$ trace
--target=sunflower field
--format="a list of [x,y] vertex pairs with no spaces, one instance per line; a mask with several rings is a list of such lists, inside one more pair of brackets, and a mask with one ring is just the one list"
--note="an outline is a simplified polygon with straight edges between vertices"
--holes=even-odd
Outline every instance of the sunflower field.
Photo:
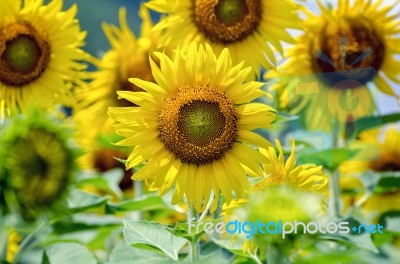
[[400,264],[400,0],[0,0],[0,264],[133,264],[137,263],[294,264]]

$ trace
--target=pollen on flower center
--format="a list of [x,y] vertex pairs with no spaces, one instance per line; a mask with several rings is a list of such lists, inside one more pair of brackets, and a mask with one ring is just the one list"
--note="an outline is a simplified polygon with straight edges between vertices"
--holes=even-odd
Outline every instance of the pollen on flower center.
[[315,73],[323,73],[319,76],[328,85],[333,86],[340,81],[349,79],[357,81],[362,84],[364,84],[374,79],[377,71],[381,68],[383,62],[385,47],[378,34],[370,23],[361,19],[356,20],[351,18],[347,18],[340,22],[337,26],[327,25],[322,28],[319,39],[314,41],[311,47],[312,67]]
[[261,20],[262,14],[262,5],[260,0],[221,0],[217,1],[213,0],[196,0],[194,4],[194,21],[197,27],[207,38],[216,43],[227,44],[240,41],[252,34],[257,28]]
[[180,112],[180,116],[178,122],[178,129],[181,134],[187,141],[199,146],[206,146],[212,142],[215,139],[222,135],[224,130],[226,118],[220,109],[218,103],[198,100],[195,100],[181,107]]
[[219,160],[231,148],[237,137],[237,115],[234,104],[221,92],[208,87],[195,86],[193,87],[186,87],[179,89],[177,93],[166,100],[159,117],[159,123],[160,139],[168,149],[184,162],[197,165],[210,163],[215,160]]
[[27,22],[16,22],[7,25],[0,29],[0,82],[6,83],[6,85],[19,87],[31,82],[39,78],[46,68],[49,62],[50,56],[50,47],[45,36],[38,31]]

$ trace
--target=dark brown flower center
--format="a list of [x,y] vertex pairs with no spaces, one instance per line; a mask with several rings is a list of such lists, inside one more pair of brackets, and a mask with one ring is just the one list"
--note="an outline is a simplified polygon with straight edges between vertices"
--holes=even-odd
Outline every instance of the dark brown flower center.
[[[148,56],[144,54],[141,56],[137,56],[131,60],[127,60],[122,57],[121,62],[118,79],[120,81],[116,83],[115,90],[129,91],[133,91],[135,92],[144,90],[129,81],[129,78],[137,78],[145,81],[154,82],[154,80],[151,69]],[[125,107],[134,106],[136,105],[132,103],[125,99],[116,99],[116,106]]]
[[227,44],[242,41],[256,30],[261,20],[262,14],[262,4],[260,0],[194,0],[194,21],[197,27],[207,38],[216,43]]
[[196,86],[180,88],[177,93],[168,99],[163,106],[159,118],[159,124],[160,138],[167,149],[184,162],[197,165],[206,164],[221,159],[226,152],[231,148],[237,137],[237,114],[235,110],[235,106],[223,93],[208,87]]
[[332,87],[337,83],[344,80],[354,80],[363,85],[375,78],[377,72],[381,67],[383,62],[385,47],[380,37],[375,29],[368,21],[361,19],[345,18],[336,25],[326,24],[320,32],[320,36],[314,40],[311,46],[312,68],[315,73],[321,73],[317,76],[326,84]]
[[50,59],[50,47],[46,37],[27,22],[16,22],[7,25],[0,29],[0,81],[10,86],[20,87],[33,81],[40,77],[47,67]]
[[93,152],[93,167],[97,170],[101,172],[105,172],[112,169],[118,168],[122,168],[124,171],[124,175],[119,184],[119,187],[123,190],[129,189],[133,186],[133,182],[131,178],[132,174],[132,170],[125,170],[125,165],[121,162],[116,159],[128,159],[125,153],[121,151],[112,149],[101,149]]
[[371,167],[374,171],[382,172],[389,171],[400,171],[400,156],[395,153],[387,153],[389,154],[383,156],[378,160],[372,162]]

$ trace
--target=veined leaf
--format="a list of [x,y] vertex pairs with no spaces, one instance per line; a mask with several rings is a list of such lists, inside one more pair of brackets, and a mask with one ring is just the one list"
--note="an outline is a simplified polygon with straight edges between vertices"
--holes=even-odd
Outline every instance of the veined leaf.
[[47,248],[44,253],[42,264],[57,264],[61,263],[66,264],[75,264],[79,263],[92,264],[96,264],[98,263],[92,254],[83,246],[77,243],[56,243]]
[[128,245],[145,244],[154,247],[158,249],[168,256],[174,260],[178,260],[178,255],[179,251],[189,240],[174,235],[167,230],[166,227],[158,223],[153,222],[141,221],[127,220],[123,220],[124,225],[125,227],[123,232],[126,241]]

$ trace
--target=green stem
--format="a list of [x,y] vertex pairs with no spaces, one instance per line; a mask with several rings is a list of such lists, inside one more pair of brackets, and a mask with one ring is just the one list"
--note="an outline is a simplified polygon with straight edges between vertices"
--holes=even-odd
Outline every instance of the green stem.
[[8,233],[6,229],[5,221],[4,220],[4,216],[2,215],[1,208],[0,211],[0,261],[5,260],[6,260],[7,256],[7,247]]
[[340,175],[337,169],[332,173],[331,174],[330,183],[331,201],[331,205],[333,209],[333,217],[337,219],[341,217],[341,208],[340,203],[341,205],[340,198]]
[[[134,181],[134,194],[135,198],[139,198],[139,197],[143,196],[144,192],[144,190],[143,192],[144,186],[143,181]],[[137,214],[138,220],[144,220],[144,215],[143,211],[138,211]]]
[[30,247],[32,243],[35,239],[35,237],[42,229],[42,228],[46,226],[48,222],[46,217],[45,219],[43,219],[33,232],[32,232],[26,237],[24,239],[20,245],[16,254],[14,258],[12,263],[14,264],[20,263],[19,260],[22,256],[25,251]]
[[[189,253],[190,257],[192,263],[197,263],[199,259],[200,249],[198,241],[198,238],[197,240],[193,234],[190,244],[190,249]],[[199,220],[198,219],[198,215],[196,210],[192,204],[189,204],[188,215],[188,220],[187,218],[188,224],[188,226],[191,226],[191,222]],[[193,230],[189,229],[189,235],[193,232],[191,231]]]
[[[340,207],[341,201],[340,180],[340,174],[338,168],[337,168],[332,172],[331,170],[330,177],[330,201],[331,199],[330,204],[332,208],[332,214],[335,219],[340,218],[340,212],[341,208]],[[340,127],[339,120],[335,119],[335,121],[333,129],[333,144],[332,148],[338,148],[340,144]]]

